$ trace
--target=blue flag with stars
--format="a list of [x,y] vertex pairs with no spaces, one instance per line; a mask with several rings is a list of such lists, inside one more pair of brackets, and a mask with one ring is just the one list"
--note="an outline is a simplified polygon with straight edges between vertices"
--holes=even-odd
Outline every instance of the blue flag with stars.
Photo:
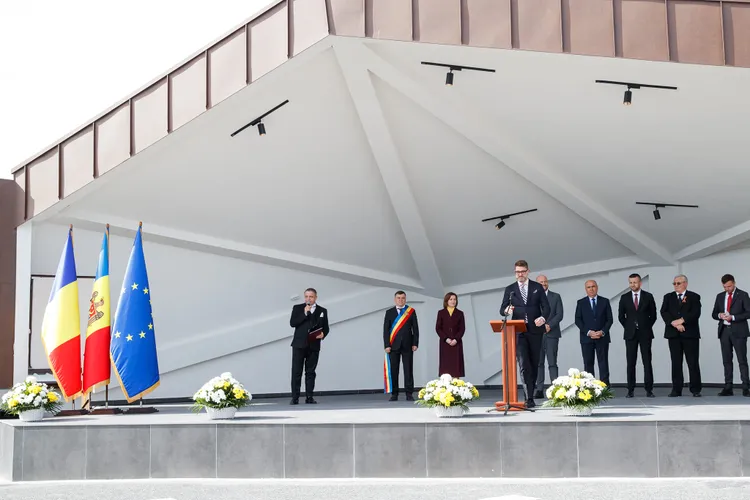
[[151,303],[151,295],[142,243],[142,230],[139,226],[131,252],[124,279],[112,327],[110,351],[113,366],[127,401],[131,402],[141,398],[159,386],[160,381]]

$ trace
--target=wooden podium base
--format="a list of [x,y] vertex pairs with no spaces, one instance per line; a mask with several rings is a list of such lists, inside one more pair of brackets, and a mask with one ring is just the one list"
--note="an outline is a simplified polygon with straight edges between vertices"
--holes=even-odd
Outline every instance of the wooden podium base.
[[511,402],[507,403],[504,401],[496,401],[495,406],[497,411],[505,411],[506,407],[506,404],[511,405],[508,407],[508,411],[524,411],[526,408],[526,402]]
[[124,411],[125,414],[146,414],[157,413],[158,411],[156,408],[152,407],[145,407],[140,406],[136,407],[130,408]]

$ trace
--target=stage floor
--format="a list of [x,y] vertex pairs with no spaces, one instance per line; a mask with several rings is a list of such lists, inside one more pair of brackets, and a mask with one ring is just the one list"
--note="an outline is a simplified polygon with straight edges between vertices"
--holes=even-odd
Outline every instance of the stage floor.
[[320,478],[463,477],[737,477],[750,475],[750,398],[713,396],[668,398],[665,391],[656,398],[645,398],[641,389],[633,399],[620,397],[595,410],[592,417],[566,417],[557,409],[538,408],[536,412],[487,413],[500,396],[500,391],[482,391],[482,397],[462,419],[439,419],[432,410],[404,400],[389,403],[387,394],[315,397],[320,404],[289,406],[289,399],[257,399],[230,421],[209,421],[205,413],[191,413],[189,405],[162,405],[156,414],[54,417],[30,424],[15,420],[0,420],[0,479],[25,480],[184,478]]

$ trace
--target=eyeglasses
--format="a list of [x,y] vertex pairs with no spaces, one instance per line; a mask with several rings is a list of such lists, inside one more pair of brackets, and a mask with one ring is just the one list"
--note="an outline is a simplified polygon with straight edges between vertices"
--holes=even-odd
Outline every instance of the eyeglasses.
[[524,274],[528,273],[528,270],[525,270],[521,271],[515,271],[515,274]]
[[677,286],[685,283],[685,281],[676,281],[672,283],[674,286]]

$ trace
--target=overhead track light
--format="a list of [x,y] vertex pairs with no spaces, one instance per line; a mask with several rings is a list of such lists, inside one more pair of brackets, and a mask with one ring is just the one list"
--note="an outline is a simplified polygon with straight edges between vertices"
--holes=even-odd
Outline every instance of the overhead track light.
[[677,87],[671,86],[654,85],[637,83],[605,80],[595,80],[595,83],[618,85],[627,87],[627,88],[624,94],[623,104],[629,107],[632,103],[632,90],[635,89],[648,88],[670,90],[677,90]]
[[658,208],[674,207],[683,208],[699,208],[699,205],[674,204],[667,203],[647,202],[634,202],[638,205],[647,205],[654,206],[653,216],[655,220],[661,220],[661,215]]
[[482,222],[497,220],[499,219],[499,222],[494,227],[498,230],[502,229],[506,225],[505,220],[506,220],[514,216],[520,215],[528,213],[537,211],[539,209],[533,208],[535,209],[531,209],[514,213],[504,215],[485,219],[482,219]]
[[289,102],[289,100],[285,100],[285,101],[276,106],[253,120],[237,130],[230,134],[230,138],[235,136],[247,128],[253,126],[257,126],[259,135],[264,137],[266,134],[266,130],[265,126],[262,122],[262,119],[266,117],[283,106]]
[[454,76],[453,72],[456,71],[469,70],[473,71],[490,72],[495,72],[494,69],[474,67],[468,66],[440,63],[421,61],[421,64],[426,65],[442,67],[448,68],[448,72],[446,75],[446,86],[453,86]]

